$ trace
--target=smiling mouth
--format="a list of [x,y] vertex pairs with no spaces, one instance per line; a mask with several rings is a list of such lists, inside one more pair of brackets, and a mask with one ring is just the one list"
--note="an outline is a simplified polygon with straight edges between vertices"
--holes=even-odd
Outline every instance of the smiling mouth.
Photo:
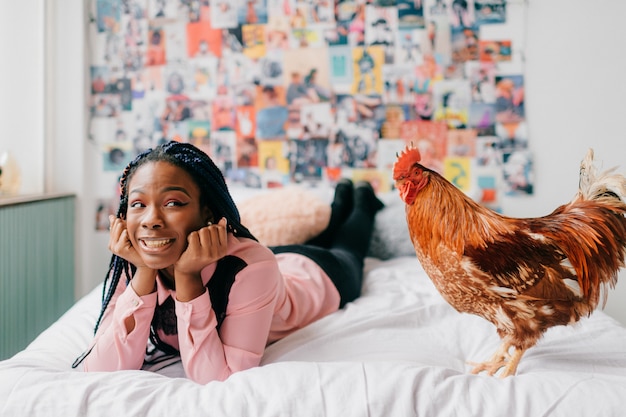
[[172,242],[173,242],[173,239],[155,239],[147,240],[143,239],[141,241],[144,246],[151,249],[154,249],[163,247]]

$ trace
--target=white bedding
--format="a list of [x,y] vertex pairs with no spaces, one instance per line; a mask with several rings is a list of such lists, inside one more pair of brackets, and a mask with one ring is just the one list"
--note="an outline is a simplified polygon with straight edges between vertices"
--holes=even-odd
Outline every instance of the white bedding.
[[466,360],[486,360],[498,346],[499,340],[492,325],[478,317],[458,313],[443,301],[414,257],[403,257],[385,261],[368,257],[362,297],[339,311],[268,347],[260,367],[235,374],[225,381],[200,385],[184,378],[179,362],[156,373],[145,371],[125,371],[109,373],[85,373],[71,369],[70,365],[90,341],[101,295],[98,287],[74,305],[70,310],[23,351],[0,363],[0,416],[11,416],[374,416],[626,416],[626,329],[604,313],[597,312],[574,327],[553,328],[522,359],[517,375],[503,380],[483,375],[471,375]]

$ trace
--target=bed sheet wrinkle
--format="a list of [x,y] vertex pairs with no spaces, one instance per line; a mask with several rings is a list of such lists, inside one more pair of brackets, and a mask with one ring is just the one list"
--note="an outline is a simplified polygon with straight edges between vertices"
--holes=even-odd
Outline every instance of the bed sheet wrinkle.
[[[460,319],[460,315],[440,298],[436,297],[429,303],[421,303],[403,293],[394,292],[389,286],[381,286],[378,291],[365,293],[362,297],[347,305],[345,309],[308,326],[272,345],[266,351],[262,362],[266,363],[284,360],[307,360],[326,361],[348,360],[352,361],[373,360],[399,360],[425,364],[443,365],[449,364],[458,370],[463,370],[466,362],[473,352],[477,351],[481,352],[481,343],[466,343],[472,341],[474,328]],[[375,281],[386,273],[373,276],[374,268],[368,275],[368,282]],[[470,318],[470,322],[485,326],[491,330],[488,323]],[[497,341],[494,337],[494,344],[487,346],[497,348]],[[404,297],[395,297],[398,293]]]
[[393,306],[406,303],[416,303],[423,304],[444,302],[442,296],[435,290],[434,285],[415,257],[403,257],[386,261],[374,260],[370,258],[366,259],[366,279],[363,284],[362,295],[357,301],[370,296],[390,298],[394,298]]
[[26,376],[29,370],[18,369],[4,369],[0,368],[0,374],[5,381],[12,381],[14,385],[3,384],[5,383],[0,384],[0,416],[9,416],[9,410],[10,400],[13,396],[20,382],[20,380]]
[[[455,339],[450,340],[449,332],[442,333],[439,326],[435,325],[420,326],[418,316],[415,312],[420,307],[405,308],[401,314],[396,312],[386,315],[379,315],[362,319],[358,315],[352,318],[347,314],[334,318],[329,318],[326,323],[319,321],[296,333],[293,338],[280,341],[266,349],[263,361],[266,363],[285,360],[350,361],[377,360],[381,358],[385,360],[398,360],[437,364],[450,363],[463,367],[464,355],[454,351],[458,348]],[[447,325],[445,319],[436,322],[452,330],[453,326]]]
[[199,385],[185,378],[180,361],[157,372],[131,371],[84,373],[70,368],[70,364],[88,346],[100,304],[101,288],[97,288],[78,302],[23,351],[0,363],[0,410],[3,416],[133,416],[209,415],[213,417],[246,415],[263,416],[414,416],[427,417],[479,415],[483,417],[574,416],[623,416],[626,404],[626,329],[600,311],[581,321],[577,326],[552,328],[523,358],[517,375],[504,380],[483,375],[471,375],[466,360],[480,361],[489,358],[500,342],[492,324],[476,316],[456,312],[442,300],[414,257],[388,260],[367,259],[363,295],[345,308],[310,325],[269,346],[265,351],[261,366],[233,374],[225,381]]
[[574,381],[571,385],[565,387],[564,392],[560,394],[557,398],[554,399],[552,404],[547,408],[545,413],[541,415],[547,417],[553,414],[556,410],[557,406],[565,401],[570,393],[575,390],[575,388],[581,384],[586,380],[592,379],[591,377],[585,378],[581,380]]
[[[237,404],[232,404],[229,415],[280,416],[321,416],[330,415],[353,416],[364,415],[358,411],[364,406],[358,404],[363,400],[347,394],[351,394],[357,380],[355,371],[351,366],[339,364],[328,366],[317,364],[313,362],[285,362],[269,365],[234,374],[222,384],[213,384],[211,395],[226,401],[232,401],[233,393],[237,398]],[[345,401],[337,401],[337,397],[343,397]]]
[[319,364],[316,367],[319,379],[320,404],[312,414],[316,416],[366,416],[367,395],[366,390],[366,381],[360,364],[356,366],[352,366],[345,364],[337,363],[330,366],[326,366]]
[[[567,381],[563,385],[563,391],[560,393],[547,404],[544,413],[540,414],[543,417],[571,417],[571,415],[590,416],[624,416],[626,409],[626,404],[623,402],[626,397],[626,384],[617,380],[612,383],[606,380],[597,378],[592,375],[580,375]],[[601,397],[590,393],[595,391],[603,393]]]

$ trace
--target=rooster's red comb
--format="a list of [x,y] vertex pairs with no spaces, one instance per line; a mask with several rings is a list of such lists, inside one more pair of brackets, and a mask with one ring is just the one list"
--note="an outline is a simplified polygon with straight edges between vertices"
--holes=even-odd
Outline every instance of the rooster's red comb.
[[394,163],[393,176],[394,180],[396,180],[409,170],[413,165],[421,160],[421,155],[418,149],[411,145],[407,145],[404,151],[397,155],[397,160],[395,164]]

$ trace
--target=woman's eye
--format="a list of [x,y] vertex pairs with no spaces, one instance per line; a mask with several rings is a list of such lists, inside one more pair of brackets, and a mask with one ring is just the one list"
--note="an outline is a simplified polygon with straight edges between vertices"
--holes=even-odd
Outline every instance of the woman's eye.
[[132,202],[129,206],[132,208],[138,208],[143,206],[144,205],[140,202]]
[[165,204],[166,207],[176,207],[181,206],[184,204],[178,201],[170,201]]

